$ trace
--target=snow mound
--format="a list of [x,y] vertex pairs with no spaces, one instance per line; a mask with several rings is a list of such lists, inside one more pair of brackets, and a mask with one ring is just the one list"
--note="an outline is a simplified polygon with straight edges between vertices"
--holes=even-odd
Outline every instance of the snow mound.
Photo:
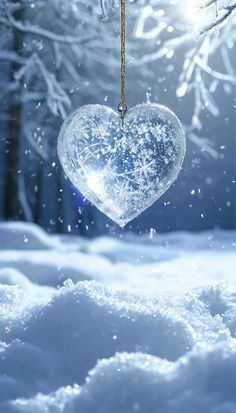
[[27,225],[23,222],[0,222],[0,249],[3,250],[7,249],[24,250],[32,250],[36,249],[40,250],[51,249],[54,247],[59,248],[60,244],[51,237],[46,234],[41,228],[34,224]]
[[[216,245],[206,248],[206,235],[189,235],[189,250],[182,250],[186,234],[179,234],[179,247],[174,234],[171,246],[164,248],[163,239],[155,244],[145,237],[132,240],[131,234],[124,241],[106,238],[83,242],[75,238],[51,237],[39,231],[39,239],[36,226],[26,225],[27,237],[31,233],[34,247],[23,250],[22,245],[11,244],[0,253],[0,413],[7,413],[131,413],[135,412],[166,413],[236,413],[235,391],[236,345],[236,290],[233,275],[236,261],[233,243],[234,233],[212,234]],[[23,226],[16,225],[20,244],[23,238]],[[199,245],[196,249],[190,247],[190,238],[194,245]],[[14,231],[14,224],[9,224],[9,232]],[[201,249],[200,237],[205,240]],[[47,240],[42,248],[44,234]],[[8,232],[6,223],[4,231]]]
[[112,287],[145,293],[157,293],[169,291],[187,292],[197,287],[203,287],[207,284],[230,283],[232,287],[236,289],[235,269],[236,265],[236,231],[210,231],[194,234],[179,232],[171,234],[135,236],[131,234],[124,235],[121,240],[114,237],[101,237],[91,240],[66,235],[56,236],[49,236],[34,224],[17,223],[0,223],[0,265],[0,269],[11,268],[19,271],[33,283],[53,287],[62,286],[64,281],[70,278],[75,282],[94,279]]
[[[84,382],[88,371],[95,365],[98,359],[109,358],[117,352],[143,352],[170,360],[175,360],[186,353],[197,343],[207,344],[229,339],[230,334],[220,318],[213,318],[199,300],[190,296],[180,300],[173,297],[166,300],[153,300],[124,292],[112,292],[95,282],[82,282],[75,285],[69,281],[67,285],[54,294],[46,303],[36,301],[34,305],[28,302],[27,295],[24,300],[20,290],[11,303],[11,313],[14,314],[14,305],[17,306],[15,318],[10,317],[8,325],[6,321],[1,333],[1,339],[5,344],[0,362],[0,369],[2,376],[0,384],[0,398],[5,399],[5,395],[14,393],[14,397],[31,394],[37,391],[43,391],[45,382],[48,390],[55,390],[55,385],[60,386],[76,383],[80,384]],[[21,370],[25,370],[20,384],[13,390],[9,377],[21,377]],[[9,300],[9,287],[6,288],[6,299],[2,288],[1,301],[6,314],[6,307]],[[21,304],[22,308],[19,312],[19,300],[26,305]]]
[[[205,351],[198,350],[174,363],[170,363],[148,355],[138,354],[118,354],[112,359],[99,362],[95,369],[91,371],[86,385],[82,387],[81,392],[73,397],[68,405],[69,411],[76,413],[97,412],[108,413],[116,411],[123,412],[137,412],[144,413],[148,412],[173,413],[197,413],[201,412],[216,413],[236,412],[236,377],[234,373],[234,368],[236,361],[236,349],[228,345],[220,345],[211,350]],[[223,383],[228,392],[222,393],[222,384]]]
[[[181,358],[175,363],[162,360],[156,357],[139,353],[132,354],[120,353],[109,359],[100,361],[90,373],[86,383],[81,388],[77,386],[61,388],[56,392],[46,396],[39,394],[34,398],[28,400],[24,399],[19,399],[12,404],[17,412],[52,413],[105,413],[116,412],[129,413],[133,412],[146,413],[190,413],[236,413],[236,395],[235,391],[236,383],[235,369],[236,359],[236,346],[223,343],[207,350],[198,349]],[[222,389],[222,383],[224,383],[224,393]]]

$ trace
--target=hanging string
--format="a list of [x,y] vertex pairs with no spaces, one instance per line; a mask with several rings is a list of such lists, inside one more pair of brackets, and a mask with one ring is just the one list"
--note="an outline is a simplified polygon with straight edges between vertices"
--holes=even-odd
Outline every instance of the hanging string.
[[118,106],[118,110],[120,113],[122,118],[124,118],[124,116],[128,109],[128,107],[126,103],[125,94],[125,89],[126,69],[126,60],[125,62],[126,54],[125,45],[126,39],[126,35],[125,14],[126,9],[125,4],[125,0],[121,0],[121,101]]

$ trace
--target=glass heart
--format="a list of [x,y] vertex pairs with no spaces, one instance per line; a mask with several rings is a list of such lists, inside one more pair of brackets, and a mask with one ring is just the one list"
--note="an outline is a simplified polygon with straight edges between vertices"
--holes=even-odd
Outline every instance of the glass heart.
[[101,211],[122,227],[154,203],[169,187],[176,178],[181,168],[185,153],[186,145],[184,132],[178,119],[168,108],[155,104],[143,104],[134,107],[127,112],[123,121],[118,114],[108,107],[101,105],[87,105],[80,108],[69,116],[63,123],[58,140],[58,152],[60,161],[65,172],[73,183],[85,197]]

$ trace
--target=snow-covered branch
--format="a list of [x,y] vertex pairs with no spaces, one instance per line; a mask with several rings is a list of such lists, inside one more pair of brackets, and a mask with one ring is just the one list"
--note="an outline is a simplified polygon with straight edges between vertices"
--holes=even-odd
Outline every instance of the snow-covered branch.
[[[2,48],[0,52],[0,61],[14,64],[14,75],[9,80],[9,84],[5,84],[1,93],[5,96],[13,91],[18,93],[14,95],[14,99],[22,100],[26,98],[35,100],[36,95],[41,95],[53,114],[65,117],[71,104],[72,81],[76,82],[78,87],[85,79],[79,73],[78,68],[86,55],[86,60],[98,64],[104,64],[105,60],[104,55],[100,53],[102,45],[101,41],[104,25],[100,23],[89,1],[85,3],[71,0],[65,5],[59,0],[43,0],[36,2],[32,0],[20,0],[16,2],[9,0],[2,0],[0,4],[0,27],[2,27],[2,37],[11,37],[14,32],[17,39],[21,38],[22,46],[18,45],[18,50],[13,50],[14,46],[11,39],[7,46]],[[107,51],[115,46],[112,40],[107,39]],[[37,80],[36,90],[31,90],[35,85],[35,80]]]
[[227,20],[230,15],[236,10],[236,1],[234,0],[202,0],[202,1],[199,6],[199,8],[203,10],[209,8],[210,6],[214,6],[215,8],[215,17],[212,21],[201,28],[200,33],[201,34],[202,34],[217,27]]
[[[1,48],[0,61],[14,65],[14,74],[4,86],[1,95],[11,94],[23,102],[32,100],[36,105],[38,98],[47,105],[52,114],[64,117],[71,107],[74,94],[93,83],[93,89],[106,96],[114,91],[113,82],[115,73],[119,71],[119,41],[116,36],[119,31],[119,0],[71,0],[67,2],[60,0],[41,0],[36,2],[32,0],[1,0],[0,5],[0,26],[11,36],[13,32],[22,39],[22,46],[16,50],[11,46]],[[176,55],[183,64],[174,71],[178,76],[176,87],[177,98],[184,98],[188,95],[194,100],[191,120],[187,126],[189,135],[199,133],[202,127],[202,112],[207,111],[218,117],[220,110],[214,98],[215,92],[221,84],[227,92],[236,84],[236,68],[233,60],[236,37],[236,0],[127,0],[127,24],[129,28],[127,39],[127,59],[129,66],[134,68],[140,78],[151,71],[154,75],[156,62],[163,61],[166,68],[170,64],[176,65]],[[106,81],[100,74],[106,72]],[[219,63],[215,67],[215,56]]]
[[179,60],[183,62],[179,75],[176,93],[178,98],[192,97],[194,101],[191,122],[186,127],[189,137],[193,139],[195,143],[204,142],[195,138],[202,128],[202,115],[204,111],[216,116],[220,115],[220,109],[214,98],[217,88],[222,85],[227,92],[236,85],[236,67],[234,63],[236,36],[236,2],[228,0],[185,1],[179,0],[172,2],[165,0],[155,2],[150,0],[143,7],[136,21],[134,36],[142,43],[142,49],[147,51],[142,55],[131,56],[130,61],[132,65],[149,65],[161,60],[171,63],[176,64],[176,53]]

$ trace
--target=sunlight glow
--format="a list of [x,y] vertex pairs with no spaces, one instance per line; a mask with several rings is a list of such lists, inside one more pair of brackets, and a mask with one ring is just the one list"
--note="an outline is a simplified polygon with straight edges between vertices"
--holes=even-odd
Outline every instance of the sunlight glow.
[[187,0],[183,2],[182,3],[182,7],[184,19],[186,23],[192,26],[196,29],[201,29],[199,28],[203,27],[206,22],[207,17],[207,13],[206,9],[202,9],[200,6],[200,1],[196,0]]
[[90,171],[87,176],[87,181],[88,185],[94,193],[96,193],[97,196],[104,197],[105,193],[103,181],[103,177],[101,173]]
[[88,171],[87,174],[87,184],[90,189],[95,193],[101,202],[106,204],[107,206],[113,210],[114,216],[117,216],[119,219],[122,215],[122,209],[118,207],[108,194],[105,189],[104,178],[105,178],[103,173],[98,172],[94,171]]

